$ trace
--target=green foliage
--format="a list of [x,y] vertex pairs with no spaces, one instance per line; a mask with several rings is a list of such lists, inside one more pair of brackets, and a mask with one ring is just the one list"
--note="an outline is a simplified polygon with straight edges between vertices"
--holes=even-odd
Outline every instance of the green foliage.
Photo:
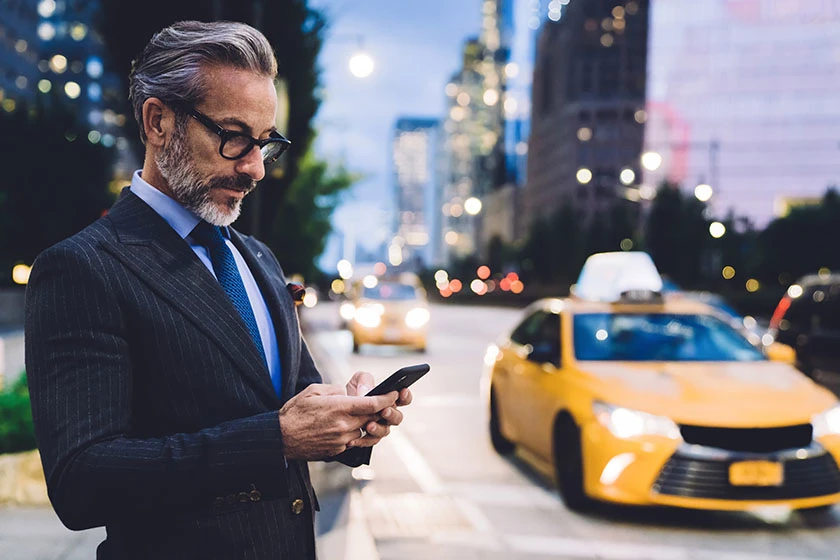
[[0,392],[0,454],[32,450],[37,447],[34,431],[28,388],[25,375],[21,375],[18,381],[8,389]]
[[113,196],[107,191],[112,172],[113,150],[87,141],[87,129],[79,124],[72,110],[56,98],[42,98],[38,105],[31,108],[21,104],[14,113],[0,112],[0,169],[4,170],[0,176],[0,285],[11,284],[11,267],[18,263],[31,264],[40,252],[60,240],[79,231],[102,215],[112,204]]
[[[331,230],[331,216],[340,201],[342,193],[359,178],[355,175],[350,173],[342,166],[333,169],[327,162],[317,159],[310,150],[301,160],[299,172],[289,191],[287,199],[275,216],[271,231],[267,241],[274,251],[287,274],[299,273],[308,281],[315,280],[319,274],[314,261],[323,253],[328,235]],[[267,185],[262,185],[258,188],[265,189]]]
[[533,223],[519,255],[520,262],[525,281],[535,281],[541,284],[556,284],[561,287],[566,287],[575,282],[586,257],[592,253],[620,250],[622,239],[634,239],[637,221],[636,210],[625,201],[618,200],[602,214],[595,214],[588,223],[584,215],[571,204],[563,204],[551,217],[537,220]]
[[775,219],[759,234],[757,239],[758,255],[755,264],[756,273],[759,279],[768,283],[778,283],[780,274],[790,282],[803,275],[817,272],[822,266],[834,270],[840,270],[840,250],[836,241],[840,238],[840,196],[835,188],[829,188],[823,198],[820,205],[793,208],[787,216]]
[[666,183],[659,188],[650,210],[645,229],[645,245],[661,273],[670,277],[680,285],[687,288],[693,288],[702,283],[704,261],[709,272],[712,268],[710,250],[712,246],[708,228],[709,221],[704,217],[705,205],[694,197],[682,193],[678,187]]

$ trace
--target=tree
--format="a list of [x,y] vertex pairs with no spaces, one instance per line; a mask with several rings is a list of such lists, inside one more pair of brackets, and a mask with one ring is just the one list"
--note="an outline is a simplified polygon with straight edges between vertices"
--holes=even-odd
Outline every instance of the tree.
[[[301,161],[299,173],[291,186],[286,202],[281,207],[273,222],[271,236],[274,241],[273,249],[287,274],[299,273],[309,280],[318,277],[314,259],[322,254],[331,228],[331,217],[341,198],[342,193],[359,178],[355,175],[350,173],[342,166],[333,169],[327,162],[317,159],[310,150]],[[265,188],[264,184],[258,188]]]
[[762,282],[777,283],[780,276],[791,281],[802,275],[816,272],[823,267],[833,270],[840,270],[840,249],[835,241],[840,238],[840,196],[835,188],[829,188],[818,205],[793,208],[787,216],[775,219],[758,235],[756,273]]
[[708,230],[709,222],[704,216],[705,204],[692,196],[685,196],[676,185],[665,183],[659,188],[650,210],[645,227],[644,243],[661,273],[670,277],[680,285],[687,288],[704,284],[704,260],[708,265],[711,255],[711,238]]
[[113,204],[114,196],[108,189],[114,157],[113,150],[88,141],[87,129],[80,127],[70,106],[62,105],[60,99],[54,98],[31,108],[20,106],[12,113],[0,112],[0,168],[4,169],[0,177],[0,285],[11,285],[10,269],[17,263],[31,264],[41,251],[82,229],[101,216]]

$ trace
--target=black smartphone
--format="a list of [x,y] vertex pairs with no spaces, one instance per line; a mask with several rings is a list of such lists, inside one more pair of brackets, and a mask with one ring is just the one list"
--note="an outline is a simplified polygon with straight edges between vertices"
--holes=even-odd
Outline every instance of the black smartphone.
[[430,366],[424,363],[401,368],[368,392],[366,396],[384,395],[393,391],[398,391],[411,385],[430,370]]

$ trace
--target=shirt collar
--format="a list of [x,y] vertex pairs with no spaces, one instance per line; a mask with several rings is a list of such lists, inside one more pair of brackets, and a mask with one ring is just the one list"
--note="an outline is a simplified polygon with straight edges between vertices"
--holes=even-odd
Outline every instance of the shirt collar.
[[[143,200],[154,210],[184,239],[189,235],[198,223],[200,219],[173,199],[142,179],[139,169],[133,174],[130,188],[131,192]],[[227,235],[226,228],[222,228],[223,234]]]

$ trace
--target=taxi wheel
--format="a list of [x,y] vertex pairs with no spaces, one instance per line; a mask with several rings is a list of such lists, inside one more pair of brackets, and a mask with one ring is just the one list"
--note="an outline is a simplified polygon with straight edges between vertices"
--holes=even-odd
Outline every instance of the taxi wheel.
[[503,436],[500,430],[498,408],[495,395],[491,388],[490,399],[490,409],[489,428],[491,443],[495,451],[501,455],[508,455],[513,452],[515,446],[514,443]]
[[593,500],[586,495],[584,489],[583,461],[579,430],[569,417],[559,420],[555,428],[554,455],[557,485],[562,500],[567,508],[573,511],[581,512],[589,510],[593,505]]
[[360,350],[360,345],[356,338],[354,336],[352,346],[352,351],[354,354],[358,354]]

